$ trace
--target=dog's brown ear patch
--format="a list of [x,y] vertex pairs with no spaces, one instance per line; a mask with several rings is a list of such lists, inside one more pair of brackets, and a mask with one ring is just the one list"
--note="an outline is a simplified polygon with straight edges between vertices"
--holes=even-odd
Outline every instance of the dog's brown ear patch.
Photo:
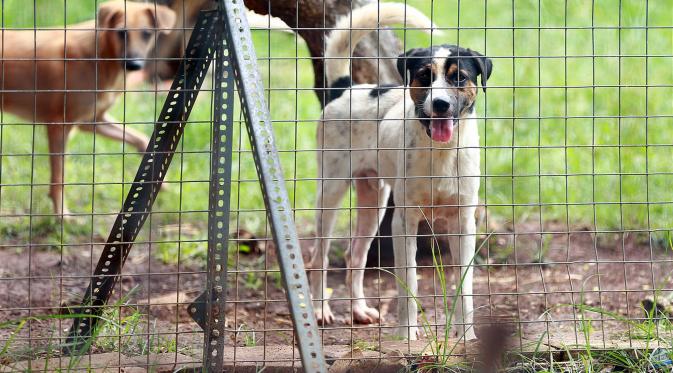
[[99,8],[97,18],[98,28],[109,29],[124,28],[124,17],[125,13],[123,8],[114,3],[103,3]]
[[153,24],[157,31],[163,34],[169,34],[172,30],[175,25],[176,21],[176,13],[171,9],[167,7],[163,6],[152,6],[146,10],[153,22]]

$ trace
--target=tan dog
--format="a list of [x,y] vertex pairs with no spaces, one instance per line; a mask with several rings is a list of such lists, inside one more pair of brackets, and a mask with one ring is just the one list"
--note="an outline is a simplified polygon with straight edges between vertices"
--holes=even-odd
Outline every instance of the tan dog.
[[96,20],[68,26],[66,32],[62,29],[55,29],[16,31],[4,30],[0,46],[2,50],[0,85],[1,110],[38,124],[46,124],[49,147],[51,168],[50,194],[56,215],[64,216],[69,213],[63,198],[64,156],[68,135],[74,127],[128,143],[139,151],[145,151],[149,140],[144,134],[124,127],[107,113],[125,86],[124,82],[125,70],[132,71],[142,69],[159,33],[169,32],[176,19],[175,12],[166,7],[117,0],[100,4]]

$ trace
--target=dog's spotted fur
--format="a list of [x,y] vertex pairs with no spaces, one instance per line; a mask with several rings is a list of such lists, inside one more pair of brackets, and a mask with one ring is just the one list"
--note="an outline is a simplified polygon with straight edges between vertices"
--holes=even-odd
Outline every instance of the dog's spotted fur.
[[[367,251],[384,213],[389,195],[393,191],[396,206],[393,227],[396,274],[407,286],[398,286],[399,336],[417,338],[417,306],[411,295],[415,296],[417,288],[415,253],[417,228],[422,219],[431,220],[436,233],[448,233],[455,268],[457,284],[464,275],[463,294],[457,300],[455,323],[459,324],[458,333],[472,339],[475,334],[469,326],[472,321],[472,270],[470,266],[475,247],[475,211],[478,200],[480,167],[478,130],[474,108],[477,94],[477,77],[481,76],[482,88],[491,72],[491,61],[478,53],[451,44],[422,49],[413,49],[400,56],[397,63],[400,74],[405,78],[406,86],[381,88],[366,84],[352,86],[325,107],[318,131],[320,151],[318,155],[319,170],[316,227],[318,236],[310,263],[312,269],[327,269],[330,239],[338,208],[352,181],[357,195],[357,217],[356,230],[346,257],[348,266],[352,271],[346,279],[353,296],[353,321],[363,323],[379,322],[379,311],[368,306],[364,298],[363,273]],[[325,298],[326,271],[310,273],[312,293],[318,319],[326,323],[332,322],[334,317]],[[341,66],[329,66],[343,63],[327,54],[328,71],[347,71]],[[377,23],[354,23],[352,28],[373,29]],[[332,76],[332,81],[345,81],[344,77]],[[352,19],[365,17],[356,10]]]

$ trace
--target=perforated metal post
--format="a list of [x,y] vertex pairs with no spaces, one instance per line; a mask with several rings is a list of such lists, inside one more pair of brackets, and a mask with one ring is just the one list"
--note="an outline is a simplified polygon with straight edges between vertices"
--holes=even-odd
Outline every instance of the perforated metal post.
[[74,311],[79,316],[74,319],[64,350],[71,353],[81,352],[90,346],[91,337],[105,305],[113,292],[125,261],[138,234],[150,212],[173,156],[212,59],[213,47],[215,34],[214,30],[217,11],[201,13],[187,47],[186,53],[177,75],[174,80],[156,124],[150,142],[141,162],[133,183],[126,197],[122,210],[117,216],[80,307]]
[[280,163],[275,145],[268,107],[265,100],[262,80],[259,74],[256,54],[246,16],[246,9],[242,0],[219,0],[220,9],[224,10],[225,36],[232,55],[231,61],[236,72],[235,76],[240,95],[247,128],[269,220],[277,249],[282,278],[286,288],[286,294],[295,328],[304,369],[307,372],[326,372],[327,370],[310,295],[307,278]]
[[281,271],[293,319],[304,370],[308,372],[327,372],[326,364],[311,303],[307,279],[278,156],[275,148],[268,108],[264,99],[263,85],[257,69],[256,59],[245,15],[245,9],[239,1],[220,1],[218,10],[201,13],[185,54],[186,58],[170,90],[147,150],[122,209],[115,222],[78,314],[87,315],[92,317],[76,318],[67,341],[67,351],[81,351],[88,347],[99,316],[112,293],[133,243],[150,212],[206,73],[214,54],[217,58],[214,108],[210,190],[208,272],[206,291],[190,307],[190,313],[205,330],[204,369],[218,372],[222,370],[225,329],[226,277],[232,146],[233,112],[233,77],[237,83],[266,207],[277,248]]
[[204,293],[205,304],[204,351],[203,365],[205,369],[215,372],[223,372],[223,355],[225,339],[225,309],[227,286],[227,272],[231,179],[233,135],[234,81],[226,41],[223,36],[224,28],[220,13],[217,27],[218,35],[216,48],[214,97],[213,102],[213,119],[209,200],[208,241],[208,267],[206,291]]

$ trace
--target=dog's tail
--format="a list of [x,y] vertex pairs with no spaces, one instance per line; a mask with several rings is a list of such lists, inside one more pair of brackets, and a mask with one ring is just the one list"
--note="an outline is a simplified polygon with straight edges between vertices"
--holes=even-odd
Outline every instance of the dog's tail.
[[[345,16],[338,20],[334,29],[330,34],[326,42],[325,61],[325,66],[328,86],[335,88],[347,88],[350,84],[350,56],[355,47],[361,39],[378,28],[395,24],[403,24],[421,29],[428,33],[437,26],[430,19],[417,9],[402,3],[382,3],[376,2],[353,10],[349,16]],[[348,85],[344,86],[347,81]]]

